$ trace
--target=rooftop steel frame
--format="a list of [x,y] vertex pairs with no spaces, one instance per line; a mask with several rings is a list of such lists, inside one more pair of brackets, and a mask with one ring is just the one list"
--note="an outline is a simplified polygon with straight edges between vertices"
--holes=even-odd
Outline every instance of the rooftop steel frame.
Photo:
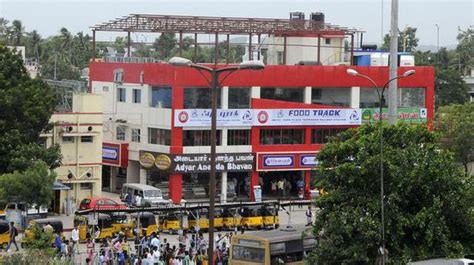
[[157,15],[144,14],[133,14],[90,27],[94,31],[134,32],[160,33],[165,32],[199,33],[204,34],[216,33],[221,34],[263,34],[292,36],[305,35],[316,35],[320,34],[329,35],[349,35],[360,31],[355,29],[351,29],[318,21],[306,20],[275,19],[257,18],[221,17],[195,16]]

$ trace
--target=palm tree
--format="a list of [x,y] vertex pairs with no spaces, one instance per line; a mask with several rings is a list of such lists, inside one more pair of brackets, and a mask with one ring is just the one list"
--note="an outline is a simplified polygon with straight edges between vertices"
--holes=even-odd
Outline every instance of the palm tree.
[[14,20],[11,27],[13,40],[13,45],[18,46],[20,46],[22,43],[24,29],[20,20]]

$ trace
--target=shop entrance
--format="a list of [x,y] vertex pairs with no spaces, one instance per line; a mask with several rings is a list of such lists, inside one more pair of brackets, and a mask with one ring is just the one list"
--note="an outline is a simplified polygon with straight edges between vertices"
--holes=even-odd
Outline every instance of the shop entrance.
[[228,192],[235,191],[235,198],[238,199],[248,199],[250,194],[250,172],[228,172],[227,174]]
[[111,190],[110,183],[111,185],[111,167],[109,166],[105,166],[105,164],[102,168],[102,190],[110,192]]
[[[298,181],[304,180],[304,171],[270,171],[268,172],[259,172],[259,183],[262,187],[262,193],[264,197],[277,198],[298,198]],[[278,189],[278,185],[279,181],[283,181],[283,190]]]

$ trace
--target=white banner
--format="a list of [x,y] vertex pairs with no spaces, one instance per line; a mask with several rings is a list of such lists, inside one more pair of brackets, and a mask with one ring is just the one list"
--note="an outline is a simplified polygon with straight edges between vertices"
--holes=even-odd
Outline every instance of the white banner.
[[[217,115],[217,127],[239,127],[262,126],[271,126],[326,125],[361,125],[361,109],[219,109]],[[174,114],[174,127],[211,127],[211,109],[177,109]]]

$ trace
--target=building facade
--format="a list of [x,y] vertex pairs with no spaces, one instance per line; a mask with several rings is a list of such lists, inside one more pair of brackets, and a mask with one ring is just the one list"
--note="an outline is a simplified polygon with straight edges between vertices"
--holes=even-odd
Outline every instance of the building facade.
[[49,132],[41,135],[44,137],[46,147],[55,144],[59,144],[61,149],[62,159],[62,165],[54,171],[57,173],[57,180],[71,189],[68,190],[55,191],[54,208],[54,212],[69,213],[73,213],[75,208],[83,198],[95,196],[99,196],[102,188],[102,143],[103,123],[102,112],[103,106],[102,95],[85,94],[74,94],[72,100],[72,110],[67,112],[57,112],[53,114],[50,120],[54,125],[53,129]]
[[[297,182],[303,179],[305,191],[309,191],[317,163],[317,154],[329,137],[343,130],[377,119],[378,98],[376,91],[366,79],[347,75],[348,66],[320,66],[269,65],[262,71],[242,70],[234,73],[225,79],[219,91],[217,140],[218,182],[217,192],[223,201],[230,200],[234,197],[255,199],[251,188],[257,185],[261,186],[264,198],[283,196],[273,192],[272,187],[277,180],[284,179],[289,183],[285,188],[285,197],[297,197]],[[103,157],[109,166],[104,166],[104,188],[117,193],[125,182],[140,183],[157,186],[176,203],[182,199],[206,197],[209,181],[210,125],[210,91],[208,81],[194,68],[176,67],[163,63],[118,63],[92,62],[90,66],[90,88],[93,93],[104,95],[104,146]],[[415,75],[399,80],[398,104],[400,118],[408,122],[431,122],[433,115],[434,83],[434,70],[430,67],[404,67],[399,70],[400,74],[409,69],[417,70]],[[388,78],[388,67],[350,67],[374,79],[377,84],[383,84]],[[110,156],[108,146],[115,146],[116,151]]]

